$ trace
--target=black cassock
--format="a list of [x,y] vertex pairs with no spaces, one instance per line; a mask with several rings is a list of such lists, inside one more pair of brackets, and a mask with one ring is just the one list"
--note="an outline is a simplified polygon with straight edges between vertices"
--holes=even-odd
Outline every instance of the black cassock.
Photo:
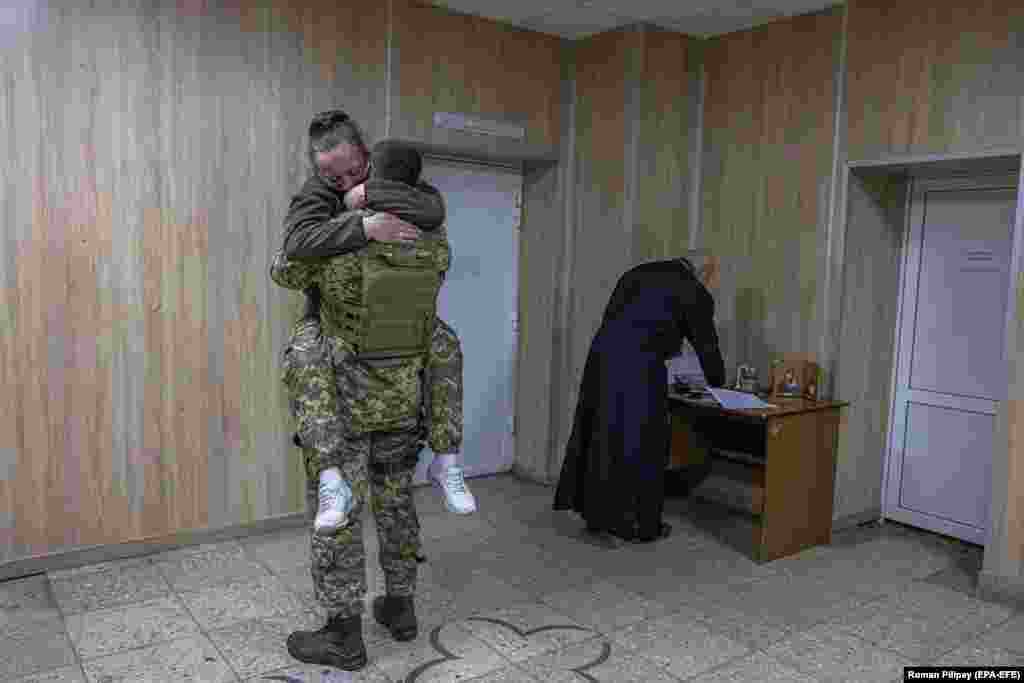
[[684,338],[692,343],[710,386],[719,387],[724,383],[724,365],[714,324],[714,300],[687,265],[676,260],[645,263],[626,272],[617,283],[589,351],[580,388],[572,431],[567,446],[553,506],[555,510],[573,509],[582,515],[591,529],[606,530],[624,538],[648,540],[660,537],[666,467],[668,463],[670,431],[667,415],[667,373],[665,361],[679,352]]

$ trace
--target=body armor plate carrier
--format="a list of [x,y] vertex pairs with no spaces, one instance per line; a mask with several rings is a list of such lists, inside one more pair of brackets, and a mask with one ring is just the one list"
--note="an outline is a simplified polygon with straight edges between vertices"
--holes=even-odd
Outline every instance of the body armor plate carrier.
[[429,348],[436,318],[437,297],[450,263],[450,252],[445,232],[441,227],[437,232],[427,233],[414,244],[372,242],[357,252],[331,258],[325,268],[322,318],[325,333],[341,336],[352,345],[357,358],[363,360],[400,359],[425,356]]

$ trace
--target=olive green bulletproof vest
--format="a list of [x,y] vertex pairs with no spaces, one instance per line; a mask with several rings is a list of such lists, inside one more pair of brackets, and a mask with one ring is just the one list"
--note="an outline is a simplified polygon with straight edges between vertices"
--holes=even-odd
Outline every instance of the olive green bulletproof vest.
[[340,336],[350,343],[359,359],[397,359],[425,355],[429,348],[436,318],[437,297],[450,261],[450,251],[444,227],[426,233],[414,244],[379,242],[374,241],[358,251],[329,259],[324,267],[321,286],[322,294],[321,318],[324,333]]

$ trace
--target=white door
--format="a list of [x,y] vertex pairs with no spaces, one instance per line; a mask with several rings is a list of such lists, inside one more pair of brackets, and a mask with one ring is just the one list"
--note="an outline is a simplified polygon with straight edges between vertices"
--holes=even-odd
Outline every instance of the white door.
[[884,517],[979,544],[985,544],[988,530],[995,420],[999,402],[1005,400],[1008,385],[1004,341],[1012,237],[1016,199],[1016,178],[997,177],[971,180],[916,181],[913,186],[903,271],[891,426],[884,498]]
[[[517,348],[519,201],[522,188],[522,176],[519,170],[426,157],[424,161],[423,179],[438,188],[446,202],[448,235],[452,250],[451,267],[439,296],[439,316],[454,328],[461,342],[463,354],[464,440],[459,456],[467,477],[509,471],[514,461],[513,425],[514,407],[514,378]],[[421,453],[414,483],[425,483],[426,467],[434,456],[428,447]]]

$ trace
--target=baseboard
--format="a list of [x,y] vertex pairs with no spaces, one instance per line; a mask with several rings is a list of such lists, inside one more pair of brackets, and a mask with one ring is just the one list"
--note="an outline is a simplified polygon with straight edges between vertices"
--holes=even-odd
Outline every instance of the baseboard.
[[[223,542],[283,530],[304,527],[309,523],[304,511],[221,528],[190,530],[139,540],[107,545],[92,546],[16,560],[0,564],[0,581],[105,562],[125,560],[195,545]],[[543,483],[514,467],[512,474],[526,480],[536,483]],[[424,486],[427,482],[418,482],[415,486]]]
[[36,574],[74,568],[104,562],[124,560],[194,545],[223,542],[245,537],[305,526],[309,524],[305,511],[272,517],[254,522],[213,529],[188,530],[167,535],[109,545],[93,546],[16,560],[0,565],[0,581]]
[[853,514],[844,516],[833,520],[832,527],[833,532],[841,531],[859,526],[867,523],[880,521],[882,514],[881,508],[877,507]]
[[979,573],[978,584],[978,597],[988,601],[1012,605],[1019,609],[1024,609],[1024,577],[1014,576],[1003,576],[983,571]]
[[557,482],[549,480],[527,470],[515,463],[509,473],[518,478],[528,482],[549,487],[555,486]]

